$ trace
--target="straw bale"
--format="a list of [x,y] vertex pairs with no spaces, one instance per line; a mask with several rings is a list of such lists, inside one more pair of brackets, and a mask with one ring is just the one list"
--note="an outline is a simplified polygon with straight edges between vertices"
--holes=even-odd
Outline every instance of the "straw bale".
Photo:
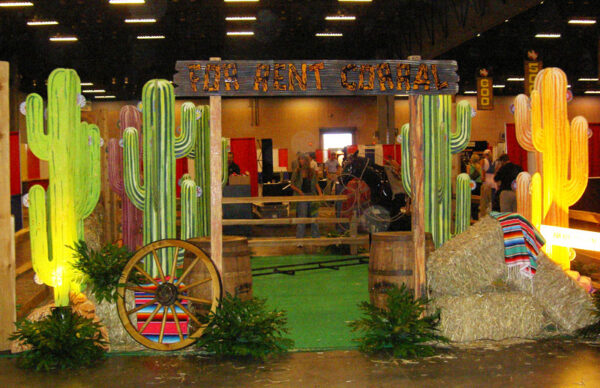
[[503,340],[509,338],[535,338],[543,329],[545,322],[542,308],[534,302],[531,294],[516,292],[489,292],[491,293],[478,294],[467,296],[442,296],[432,300],[432,308],[441,308],[441,321],[439,327],[442,335],[454,342],[464,342],[482,340]]
[[504,241],[502,229],[500,223],[491,217],[487,216],[470,227],[464,232],[447,241],[444,245],[432,253],[427,260],[427,273],[428,285],[432,296],[443,295],[469,295],[486,291],[490,285],[499,279],[506,279],[508,273],[504,258]]
[[[533,297],[536,303],[540,305],[551,320],[562,329],[571,332],[595,322],[595,318],[592,312],[594,308],[593,300],[586,290],[566,274],[558,265],[553,262],[542,252],[538,257],[538,265],[537,272],[533,278]],[[515,286],[522,289],[527,292],[527,282],[514,282]]]
[[[108,339],[112,350],[126,351],[141,350],[146,348],[135,341],[125,329],[118,314],[116,302],[110,302],[104,301],[99,304],[91,293],[88,297],[96,306],[96,314],[99,318],[106,329],[108,333]],[[135,307],[134,302],[133,295],[128,295],[128,304],[127,309],[132,309]]]

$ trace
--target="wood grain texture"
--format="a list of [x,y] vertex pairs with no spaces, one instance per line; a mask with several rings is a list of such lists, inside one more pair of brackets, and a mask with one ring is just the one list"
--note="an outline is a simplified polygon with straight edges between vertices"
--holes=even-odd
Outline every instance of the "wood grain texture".
[[414,285],[415,283],[415,297],[418,298],[426,295],[425,249],[425,213],[424,180],[424,144],[423,140],[422,109],[421,96],[409,96],[410,123],[410,142],[412,170],[412,213],[411,218],[413,237],[413,251],[415,258]]
[[[458,88],[457,61],[437,60],[313,60],[218,61],[177,61],[174,82],[177,86],[176,95],[181,97],[220,96],[329,96],[417,94],[457,94]],[[408,82],[398,78],[399,71],[401,75],[410,74],[405,77]],[[420,72],[424,65],[427,73]],[[445,81],[448,86],[441,86]]]
[[262,197],[228,197],[222,198],[222,204],[246,204],[251,203],[255,204],[270,203],[276,203],[283,202],[287,203],[294,202],[308,202],[331,201],[345,201],[348,197],[345,195],[305,195],[303,196],[284,196]]
[[210,167],[211,207],[211,257],[220,274],[222,267],[222,177],[222,144],[221,140],[222,136],[222,116],[221,118],[222,102],[220,96],[210,96]]
[[0,300],[0,351],[10,349],[9,335],[14,331],[14,323],[16,319],[15,272],[14,221],[11,215],[10,200],[10,159],[9,130],[10,126],[9,99],[9,62],[0,62],[0,281],[3,291]]
[[299,238],[289,237],[267,238],[253,238],[248,240],[248,245],[250,248],[254,247],[277,246],[291,246],[298,244],[316,246],[321,246],[345,244],[369,244],[369,235],[360,235],[362,236],[350,237],[339,237],[329,238],[325,237],[313,238]]
[[251,225],[287,225],[310,224],[312,223],[323,224],[350,223],[350,218],[266,218],[264,219],[227,219],[223,220],[223,225],[226,226]]

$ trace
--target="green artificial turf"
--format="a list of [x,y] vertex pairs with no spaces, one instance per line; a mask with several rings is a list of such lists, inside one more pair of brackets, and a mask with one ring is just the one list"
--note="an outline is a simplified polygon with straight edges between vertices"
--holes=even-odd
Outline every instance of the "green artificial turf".
[[[325,269],[297,272],[294,276],[279,274],[253,277],[253,296],[267,299],[267,304],[270,308],[287,311],[290,336],[295,342],[295,348],[302,350],[335,349],[346,349],[356,347],[356,343],[351,340],[357,335],[351,332],[347,322],[361,317],[357,305],[360,301],[368,300],[368,268],[366,264],[344,267],[337,270]],[[252,267],[256,268],[282,264],[292,264],[335,259],[343,256],[321,255],[296,255],[292,256],[252,257]]]

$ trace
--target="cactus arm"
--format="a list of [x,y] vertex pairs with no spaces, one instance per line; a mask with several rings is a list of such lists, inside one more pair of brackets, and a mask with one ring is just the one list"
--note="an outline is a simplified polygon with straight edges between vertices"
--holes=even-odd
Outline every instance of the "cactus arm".
[[472,109],[470,105],[467,101],[462,101],[457,104],[457,127],[456,132],[451,132],[450,135],[451,152],[454,154],[461,152],[467,147],[471,134],[471,117]]
[[515,131],[517,140],[521,147],[527,151],[532,152],[536,151],[536,150],[533,144],[530,111],[530,100],[525,94],[519,94],[516,98],[514,103],[515,113],[514,115],[515,119]]
[[544,152],[544,150],[542,120],[541,96],[539,90],[533,90],[531,93],[531,123],[532,143],[535,149],[539,152]]
[[109,140],[108,145],[108,178],[111,189],[118,195],[122,198],[125,194],[124,190],[123,175],[123,153],[119,145],[119,140],[114,138]]
[[192,179],[186,178],[188,179],[183,179],[181,187],[181,239],[186,240],[197,236],[197,223],[196,210],[197,192],[195,183]]
[[192,149],[188,154],[186,157],[190,159],[195,159],[196,157],[195,149]]
[[78,201],[82,206],[82,211],[78,213],[78,218],[87,218],[93,211],[100,197],[100,133],[99,128],[95,125],[88,125],[82,122],[82,129],[86,128],[88,142],[88,146],[82,159],[79,168],[79,177],[85,177],[85,185],[76,191],[76,197],[80,200]]
[[222,183],[223,185],[227,184],[228,180],[228,141],[226,138],[222,138]]
[[411,163],[410,142],[410,124],[406,123],[401,128],[401,136],[402,142],[401,147],[402,151],[401,160],[402,158],[401,172],[403,188],[410,198],[412,195],[411,179],[412,179]]
[[465,231],[470,226],[471,212],[471,190],[470,186],[471,180],[468,174],[462,173],[456,177],[456,205],[455,228],[455,234],[459,234]]
[[132,203],[140,210],[144,210],[145,187],[140,182],[140,173],[139,152],[138,133],[136,129],[132,127],[125,129],[123,137],[124,138],[123,161],[123,165],[124,175],[123,179],[126,193]]
[[[42,97],[35,93],[28,95],[26,102],[26,122],[28,146],[35,156],[42,160],[49,160],[50,142],[50,134],[44,134],[44,106]],[[51,127],[48,127],[48,131],[51,132]]]
[[531,196],[530,192],[531,188],[531,175],[525,171],[518,174],[516,182],[517,182],[516,199],[517,197],[517,212],[523,216],[531,222],[532,218],[531,211],[532,211]]
[[535,228],[539,230],[541,225],[542,219],[542,179],[540,173],[536,173],[532,176],[530,185],[531,205],[531,220],[532,224]]
[[193,149],[195,142],[196,134],[197,130],[196,109],[193,103],[187,102],[181,105],[181,130],[180,134],[175,136],[175,157],[178,159],[187,156]]
[[48,246],[49,246],[47,227],[46,198],[45,192],[42,186],[38,185],[34,185],[29,191],[29,198],[30,206],[29,210],[30,216],[30,231],[31,247],[32,267],[42,282],[53,287],[52,278],[52,259],[49,254]]
[[586,119],[580,116],[576,116],[572,121],[571,126],[570,162],[570,176],[563,186],[563,192],[566,197],[566,202],[568,206],[574,205],[582,196],[587,186],[589,170],[588,161],[588,124]]

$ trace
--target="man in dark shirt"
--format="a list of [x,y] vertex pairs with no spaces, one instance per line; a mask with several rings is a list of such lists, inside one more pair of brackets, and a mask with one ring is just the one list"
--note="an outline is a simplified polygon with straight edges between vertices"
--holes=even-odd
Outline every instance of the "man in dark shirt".
[[[494,181],[499,185],[493,202],[493,210],[505,212],[506,211],[516,211],[516,193],[514,196],[514,202],[512,197],[514,193],[512,185],[513,181],[515,181],[519,173],[523,171],[522,167],[507,160],[497,171],[494,177]],[[505,200],[501,200],[501,196],[505,198]],[[507,191],[504,195],[501,192]],[[502,202],[506,204],[503,207]]]
[[234,162],[234,155],[232,151],[228,152],[228,176],[230,176],[235,173],[235,174],[240,175],[240,169],[238,165]]

